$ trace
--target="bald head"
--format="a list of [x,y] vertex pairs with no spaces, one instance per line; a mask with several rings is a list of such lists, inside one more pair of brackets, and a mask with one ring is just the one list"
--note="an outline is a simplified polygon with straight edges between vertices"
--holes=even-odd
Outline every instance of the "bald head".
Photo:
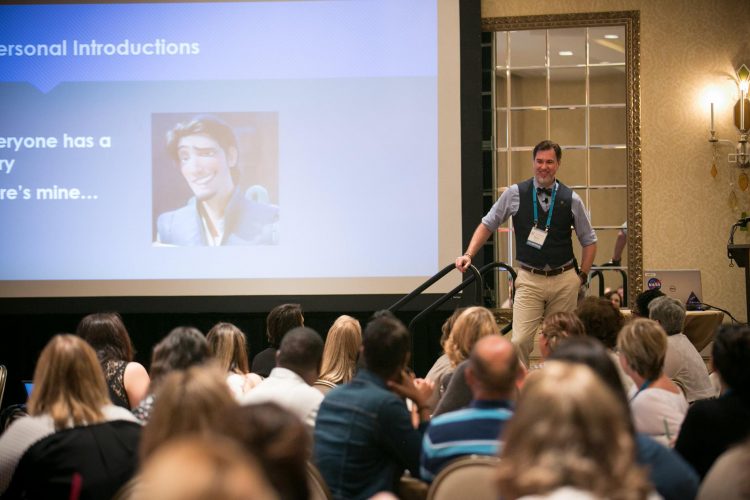
[[471,389],[474,400],[491,399],[508,399],[514,392],[515,384],[519,371],[519,363],[517,354],[512,344],[501,335],[489,335],[479,340],[472,350],[466,372],[466,379]]

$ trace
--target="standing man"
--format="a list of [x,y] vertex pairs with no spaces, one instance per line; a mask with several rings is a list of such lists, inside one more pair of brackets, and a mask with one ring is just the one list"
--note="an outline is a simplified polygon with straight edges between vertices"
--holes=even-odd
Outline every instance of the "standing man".
[[[456,267],[463,273],[471,264],[472,260],[487,240],[509,217],[513,218],[516,247],[516,257],[520,267],[515,284],[516,289],[513,307],[513,319],[512,342],[517,346],[520,358],[527,366],[535,332],[545,316],[562,311],[573,311],[576,306],[579,287],[586,283],[596,252],[596,236],[581,198],[569,188],[556,179],[562,153],[560,146],[552,141],[545,140],[536,145],[532,153],[534,177],[511,187],[502,194],[478,226],[465,253],[456,259]],[[582,248],[582,259],[578,270],[572,247],[571,226],[575,231]]]

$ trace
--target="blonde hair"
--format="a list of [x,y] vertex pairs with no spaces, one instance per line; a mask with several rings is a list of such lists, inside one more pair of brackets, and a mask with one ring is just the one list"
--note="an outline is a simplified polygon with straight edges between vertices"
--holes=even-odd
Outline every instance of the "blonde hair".
[[493,334],[499,334],[499,329],[493,313],[489,310],[480,306],[475,306],[468,308],[461,313],[455,321],[449,337],[445,344],[445,351],[449,358],[453,367],[467,359],[474,345],[481,338]]
[[102,407],[110,403],[108,388],[102,369],[93,348],[82,338],[67,333],[52,337],[40,354],[34,374],[34,388],[28,404],[28,410],[31,415],[47,414],[51,416],[56,430],[77,426],[94,424],[104,421]]
[[205,499],[258,500],[271,500],[279,498],[266,479],[261,468],[253,458],[236,443],[226,437],[218,436],[192,436],[179,438],[167,444],[155,452],[145,463],[131,498],[135,500],[201,500]]
[[667,335],[658,322],[643,318],[638,318],[623,326],[618,335],[617,346],[618,350],[624,357],[629,367],[645,379],[653,381],[659,378],[662,374],[667,348]]
[[146,459],[162,444],[176,437],[192,434],[206,435],[216,431],[224,413],[237,407],[226,381],[224,372],[214,363],[171,372],[165,376],[155,395],[155,404],[147,425],[143,428],[140,446],[141,460]]
[[624,414],[626,408],[588,366],[552,361],[527,379],[517,405],[517,409],[504,434],[504,443],[497,475],[500,494],[508,500],[528,495],[543,495],[563,486],[569,486],[591,492],[596,498],[623,499],[645,499],[651,489],[646,473],[635,461],[635,444]]
[[247,342],[245,334],[237,327],[231,323],[221,322],[213,326],[206,337],[210,354],[218,361],[220,367],[226,372],[245,374],[250,371],[247,352]]
[[362,343],[362,330],[359,321],[349,315],[342,315],[337,318],[327,333],[322,359],[322,363],[319,378],[336,384],[345,383],[353,378],[356,368],[357,357]]
[[546,317],[542,323],[541,334],[545,336],[548,348],[550,353],[554,351],[561,340],[571,337],[578,336],[585,336],[584,326],[578,316],[570,312],[559,312]]

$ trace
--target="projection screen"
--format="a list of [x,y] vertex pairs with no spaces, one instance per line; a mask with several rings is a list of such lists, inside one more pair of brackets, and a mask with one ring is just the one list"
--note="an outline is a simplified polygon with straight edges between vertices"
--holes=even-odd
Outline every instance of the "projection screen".
[[[321,0],[310,1],[0,4],[0,248],[0,297],[116,297],[120,296],[406,294],[461,254],[461,165],[459,0]],[[458,276],[436,284],[435,291],[447,291],[458,283]]]

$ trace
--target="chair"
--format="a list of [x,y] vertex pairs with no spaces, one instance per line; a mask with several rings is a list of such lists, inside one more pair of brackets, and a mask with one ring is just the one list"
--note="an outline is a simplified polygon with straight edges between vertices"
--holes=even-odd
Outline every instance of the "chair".
[[336,384],[326,380],[318,379],[312,386],[320,391],[324,396],[332,389],[337,387]]
[[473,500],[495,500],[499,497],[495,483],[495,472],[500,460],[499,457],[471,455],[453,460],[440,471],[432,483],[428,491],[427,500],[448,500],[458,498],[469,498]]
[[4,365],[0,365],[0,408],[2,408],[2,402],[5,388],[7,380],[7,369]]
[[328,487],[318,468],[311,462],[307,461],[306,465],[308,481],[308,486],[310,491],[309,500],[332,500],[332,496]]

